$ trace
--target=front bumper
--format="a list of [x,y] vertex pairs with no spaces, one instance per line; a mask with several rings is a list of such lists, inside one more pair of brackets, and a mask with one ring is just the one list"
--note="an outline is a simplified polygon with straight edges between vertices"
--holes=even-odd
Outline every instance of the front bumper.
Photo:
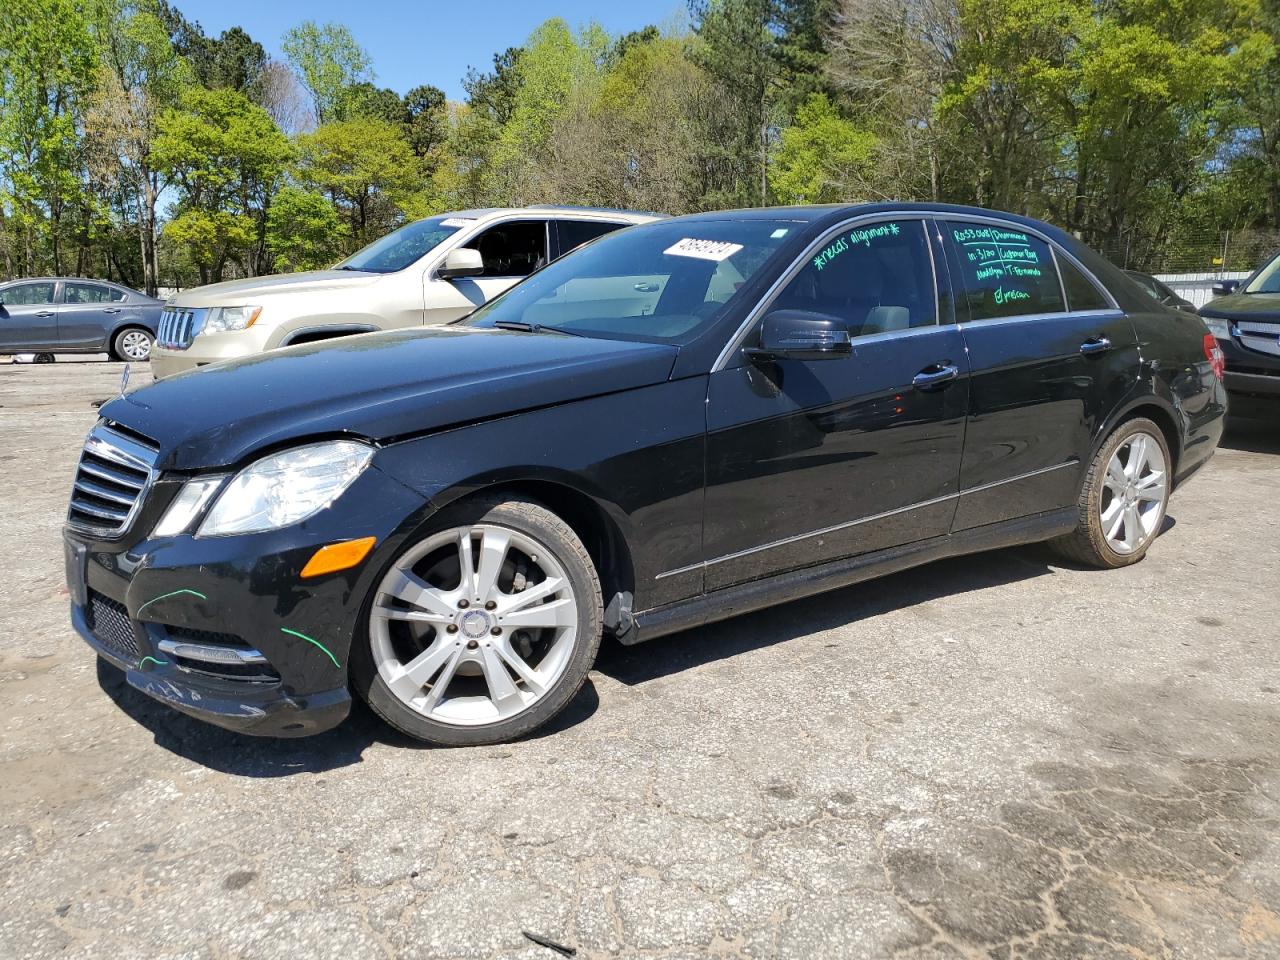
[[[134,535],[113,541],[93,538],[69,526],[64,531],[72,626],[98,655],[122,669],[130,686],[183,713],[242,734],[304,737],[339,725],[349,712],[348,669],[352,640],[375,579],[427,508],[422,498],[372,466],[330,507],[308,521],[277,531],[236,536],[149,538],[137,532],[151,530],[181,485],[175,481],[156,482],[133,525]],[[377,547],[359,566],[303,581],[300,571],[316,550],[330,542],[376,536]],[[192,644],[203,651],[260,653],[249,669],[173,654],[192,651]]]
[[260,353],[268,349],[273,329],[265,325],[260,327],[256,324],[246,330],[217,333],[200,333],[193,338],[190,345],[183,350],[164,346],[158,342],[154,345],[150,359],[153,376],[158,380],[210,364]]

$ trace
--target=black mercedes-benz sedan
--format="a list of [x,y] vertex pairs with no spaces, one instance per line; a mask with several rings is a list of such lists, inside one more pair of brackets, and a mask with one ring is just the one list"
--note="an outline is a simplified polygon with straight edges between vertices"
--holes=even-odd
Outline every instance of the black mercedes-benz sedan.
[[1199,317],[1159,305],[1103,259],[1055,227],[971,207],[884,204],[709,213],[637,226],[604,237],[543,269],[453,327],[370,334],[210,366],[128,394],[105,406],[81,456],[64,537],[74,626],[100,656],[126,671],[129,684],[185,713],[250,734],[301,735],[329,728],[347,716],[353,692],[401,732],[441,745],[487,744],[527,733],[557,714],[580,689],[605,631],[630,644],[952,555],[1047,540],[1076,562],[1110,568],[1140,561],[1160,531],[1171,493],[1213,455],[1226,411],[1220,351]]
[[1222,348],[1225,364],[1225,382],[1230,394],[1233,413],[1273,418],[1280,409],[1280,253],[1278,253],[1243,282],[1228,280],[1215,285],[1213,292],[1219,296],[1201,308],[1200,314]]

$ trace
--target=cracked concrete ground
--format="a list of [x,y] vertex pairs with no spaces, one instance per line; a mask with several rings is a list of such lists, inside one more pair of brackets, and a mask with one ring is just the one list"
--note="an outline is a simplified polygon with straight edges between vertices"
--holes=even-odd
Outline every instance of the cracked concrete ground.
[[946,562],[630,649],[607,645],[587,687],[552,731],[514,745],[451,751],[417,748],[361,711],[335,732],[302,742],[244,739],[163,710],[100,670],[68,626],[58,530],[80,441],[96,415],[90,404],[115,392],[118,364],[0,368],[0,500],[6,545],[0,612],[0,957],[384,957],[553,960],[555,953],[522,938],[525,929],[594,957],[1208,958],[1280,956],[1280,496],[1280,427],[1234,427],[1213,463],[1172,501],[1172,525],[1140,566],[1108,574],[1070,568],[1037,546]]

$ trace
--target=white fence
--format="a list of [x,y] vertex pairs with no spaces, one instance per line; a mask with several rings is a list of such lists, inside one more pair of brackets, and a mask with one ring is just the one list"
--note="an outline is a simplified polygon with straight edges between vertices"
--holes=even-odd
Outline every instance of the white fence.
[[1177,294],[1192,302],[1197,309],[1213,298],[1212,289],[1213,285],[1223,280],[1243,280],[1249,276],[1250,272],[1231,272],[1219,273],[1205,272],[1201,273],[1155,274],[1157,278]]

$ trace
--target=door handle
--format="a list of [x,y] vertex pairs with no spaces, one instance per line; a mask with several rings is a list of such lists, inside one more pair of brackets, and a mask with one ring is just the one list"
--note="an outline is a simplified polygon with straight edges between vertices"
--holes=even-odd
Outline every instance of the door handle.
[[947,363],[935,363],[925,368],[914,376],[912,383],[914,387],[921,390],[929,390],[938,389],[957,379],[960,370],[956,365]]
[[1112,346],[1111,341],[1105,336],[1099,335],[1089,339],[1080,345],[1080,353],[1087,356],[1101,353],[1109,350]]
[[640,282],[633,284],[633,289],[639,292],[649,293],[650,292],[656,292],[659,288],[658,284],[653,282]]
[[104,308],[104,313],[111,314],[115,314],[121,312],[121,308]]
[[42,318],[54,316],[54,311],[39,311],[34,314],[35,318],[36,317]]

